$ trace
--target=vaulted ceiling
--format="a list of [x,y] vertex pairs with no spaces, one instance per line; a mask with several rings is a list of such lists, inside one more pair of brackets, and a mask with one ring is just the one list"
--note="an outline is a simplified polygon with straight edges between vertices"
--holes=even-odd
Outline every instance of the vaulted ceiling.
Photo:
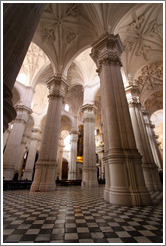
[[102,34],[107,31],[112,32],[115,26],[118,22],[124,15],[128,11],[134,7],[139,6],[139,4],[121,3],[55,3],[47,3],[41,17],[37,30],[34,36],[33,41],[42,48],[52,62],[53,68],[55,73],[60,73],[64,72],[66,66],[69,65],[73,58],[84,49],[91,46],[92,43]]
[[[29,86],[36,86],[33,107],[34,112],[45,112],[46,108],[46,95],[48,91],[46,87],[46,83],[53,74],[63,73],[71,87],[66,97],[66,103],[70,104],[72,110],[75,115],[83,99],[82,87],[95,85],[99,79],[96,72],[96,67],[89,55],[92,43],[96,40],[105,32],[119,34],[124,47],[124,51],[122,55],[122,61],[123,67],[127,80],[138,85],[141,93],[141,103],[152,113],[156,110],[162,108],[162,101],[163,79],[162,69],[163,57],[163,16],[162,3],[50,3],[46,4],[33,39],[26,56],[20,72],[25,73],[28,79]],[[99,103],[100,100],[94,99]]]

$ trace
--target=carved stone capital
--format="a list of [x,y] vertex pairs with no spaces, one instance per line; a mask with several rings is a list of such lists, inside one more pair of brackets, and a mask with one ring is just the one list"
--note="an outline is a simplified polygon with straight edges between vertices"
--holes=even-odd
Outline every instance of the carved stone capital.
[[31,139],[41,141],[41,136],[42,132],[40,128],[38,127],[34,127],[32,130],[32,134]]
[[125,88],[125,89],[128,102],[129,105],[132,106],[139,106],[139,107],[141,106],[140,101],[139,94],[140,96],[139,87],[136,85],[132,84],[128,86]]
[[143,109],[141,109],[141,110],[143,114],[144,115],[148,116],[149,114],[147,110]]
[[31,112],[33,111],[29,108],[23,105],[17,105],[16,108],[17,115],[15,121],[20,122],[22,121],[23,123],[27,123],[27,122],[29,118],[29,114],[33,113]]
[[95,114],[97,110],[97,108],[92,104],[86,104],[81,107],[81,111],[83,112],[83,122],[88,121],[94,122],[95,120]]
[[123,52],[123,47],[119,37],[119,35],[115,35],[107,33],[102,36],[95,42],[92,45],[92,50],[90,55],[96,64],[98,69],[96,71],[100,73],[102,66],[102,65],[106,64],[110,64],[122,66],[120,57],[122,52]]
[[47,83],[47,84],[49,91],[49,97],[48,95],[49,99],[51,97],[60,97],[64,98],[64,97],[68,90],[69,85],[65,79],[60,76],[53,76]]
[[71,134],[71,140],[69,141],[73,142],[77,142],[78,140],[78,131],[72,131]]

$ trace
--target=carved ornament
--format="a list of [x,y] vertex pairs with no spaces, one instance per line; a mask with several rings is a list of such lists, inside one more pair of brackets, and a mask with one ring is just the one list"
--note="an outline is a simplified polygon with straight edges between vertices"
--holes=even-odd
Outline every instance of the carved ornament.
[[66,94],[68,90],[69,85],[67,83],[61,76],[53,76],[53,78],[47,82],[47,84],[49,91],[49,96],[48,96],[49,98],[54,97],[60,97],[64,98],[64,97]]
[[136,85],[138,85],[141,91],[145,88],[144,87],[148,90],[154,90],[155,86],[158,85],[163,85],[163,68],[162,66],[155,63],[148,65],[143,68],[142,71],[142,75],[137,78],[139,79],[135,80]]
[[123,42],[125,51],[128,53],[132,51],[133,52],[134,52],[136,56],[142,56],[145,60],[149,60],[148,54],[153,48],[152,44],[153,44],[152,40],[157,36],[158,40],[156,44],[160,46],[161,49],[162,47],[162,40],[161,25],[158,24],[157,20],[151,21],[153,22],[148,21],[147,17],[143,14],[139,16],[136,15],[136,12],[133,16],[133,22],[130,23],[126,29],[127,37]]
[[118,35],[114,36],[116,35],[105,33],[100,39],[95,42],[92,46],[93,47],[90,55],[96,64],[98,69],[97,70],[98,73],[100,73],[103,64],[110,64],[122,66],[120,56],[123,50],[123,48],[122,44]]

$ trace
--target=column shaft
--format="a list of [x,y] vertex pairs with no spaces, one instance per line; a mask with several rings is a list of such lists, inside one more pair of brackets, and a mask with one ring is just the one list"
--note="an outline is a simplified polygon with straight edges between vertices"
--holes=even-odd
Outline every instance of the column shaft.
[[163,162],[162,157],[157,145],[157,142],[154,136],[153,126],[150,121],[148,116],[148,112],[146,110],[142,110],[143,114],[143,117],[144,119],[147,132],[149,141],[150,143],[151,148],[154,159],[155,162],[158,167],[159,171],[163,169]]
[[76,169],[77,153],[77,149],[78,135],[77,131],[72,131],[71,134],[71,153],[70,164],[69,169],[68,180],[76,180]]
[[104,196],[105,200],[111,203],[122,205],[135,205],[137,206],[151,204],[151,198],[145,185],[141,163],[141,157],[136,147],[130,116],[120,69],[121,64],[120,59],[120,54],[124,51],[118,35],[115,36],[107,33],[93,44],[91,56],[97,65],[100,78],[101,88],[101,96],[104,130],[104,149],[105,151],[104,156],[106,179],[106,183]]
[[3,69],[3,98],[4,101],[3,106],[3,123],[4,123],[3,127],[4,131],[8,128],[8,123],[16,117],[16,113],[13,107],[11,99],[12,99],[12,93],[11,91],[14,85],[17,76],[29,46],[34,34],[41,14],[44,6],[44,4],[24,3],[4,3],[3,22],[4,26],[3,31],[4,32],[3,39],[4,46]]
[[37,150],[39,141],[40,141],[41,134],[41,130],[37,128],[34,127],[32,130],[32,134],[29,150],[28,156],[23,177],[22,179],[24,180],[28,179],[26,180],[32,180],[32,177],[34,166],[36,155]]
[[41,146],[39,158],[36,164],[36,168],[35,173],[34,180],[31,187],[31,191],[54,191],[56,186],[55,181],[57,177],[57,154],[59,134],[60,133],[61,113],[64,94],[65,94],[67,90],[67,85],[62,77],[54,77],[47,83],[49,88],[49,104],[47,114],[46,123],[45,127],[42,141]]
[[16,173],[19,169],[20,165],[20,149],[21,143],[25,128],[25,124],[28,120],[31,110],[23,106],[20,105],[16,107],[17,112],[17,116],[14,122],[13,123],[13,127],[9,136],[8,141],[4,154],[4,173],[3,175],[5,180],[10,180],[13,178],[14,174],[15,171]]
[[96,159],[95,148],[95,132],[94,134],[95,128],[95,108],[94,106],[90,104],[87,104],[82,106],[83,115],[84,129],[84,147],[83,160],[82,179],[82,187],[87,187],[98,186],[97,177]]

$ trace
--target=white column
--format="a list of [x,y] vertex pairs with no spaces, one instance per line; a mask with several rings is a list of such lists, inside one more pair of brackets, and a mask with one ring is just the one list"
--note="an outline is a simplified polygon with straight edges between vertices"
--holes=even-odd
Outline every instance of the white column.
[[39,143],[41,140],[41,129],[37,127],[33,127],[32,132],[31,140],[29,150],[28,156],[26,164],[24,173],[22,179],[23,180],[32,180],[32,176],[34,167],[36,154],[38,147]]
[[158,191],[162,190],[162,186],[160,181],[159,176],[156,165],[155,165],[153,157],[148,138],[141,109],[141,105],[139,101],[139,93],[138,86],[134,85],[131,85],[126,88],[126,91],[129,105],[129,109],[135,137],[137,147],[142,157],[142,164],[145,183],[149,191]]
[[57,156],[58,142],[60,130],[61,117],[61,113],[63,101],[68,86],[64,79],[60,76],[54,76],[51,80],[47,82],[49,90],[49,102],[45,127],[42,141],[41,146],[39,158],[36,164],[36,168],[35,173],[34,180],[31,186],[31,191],[38,191],[36,190],[45,191],[54,191],[56,186],[55,182],[57,175]]
[[155,126],[152,124],[149,118],[149,115],[147,111],[143,109],[142,110],[142,111],[145,123],[148,136],[152,152],[155,162],[158,167],[159,171],[161,171],[162,173],[163,167],[163,160],[160,150],[159,150],[155,136],[154,130],[153,130]]
[[5,180],[10,180],[13,178],[14,174],[14,172],[18,171],[18,167],[20,163],[20,147],[23,135],[25,128],[25,124],[27,123],[29,116],[30,112],[31,114],[31,109],[28,108],[22,105],[18,105],[16,108],[17,116],[13,123],[13,127],[8,139],[8,141],[4,154],[4,171],[3,176]]
[[58,157],[59,161],[58,166],[57,176],[59,179],[60,181],[62,178],[62,168],[63,154],[63,150],[65,146],[64,146],[63,142],[63,138],[59,138],[58,153]]
[[105,171],[103,159],[104,149],[104,145],[99,145],[97,148],[97,154],[99,155],[99,159],[101,164],[100,169],[100,178],[103,180],[105,177]]
[[95,111],[96,109],[93,104],[87,104],[82,106],[83,117],[84,127],[84,145],[83,150],[84,148],[83,155],[83,160],[82,179],[82,187],[85,187],[98,186],[97,175],[96,161],[95,146]]
[[71,145],[71,155],[69,167],[68,180],[76,180],[76,169],[77,153],[77,148],[78,136],[78,132],[73,130],[71,133],[71,141],[70,139]]
[[123,50],[122,44],[118,35],[115,35],[106,33],[92,45],[92,49],[91,56],[96,63],[100,77],[101,89],[101,98],[104,129],[104,147],[105,151],[104,155],[106,179],[106,183],[104,195],[105,200],[111,203],[119,205],[130,205],[138,206],[151,204],[151,198],[145,184],[141,162],[141,157],[136,147],[129,111],[121,73],[120,69],[121,65],[120,56]]

